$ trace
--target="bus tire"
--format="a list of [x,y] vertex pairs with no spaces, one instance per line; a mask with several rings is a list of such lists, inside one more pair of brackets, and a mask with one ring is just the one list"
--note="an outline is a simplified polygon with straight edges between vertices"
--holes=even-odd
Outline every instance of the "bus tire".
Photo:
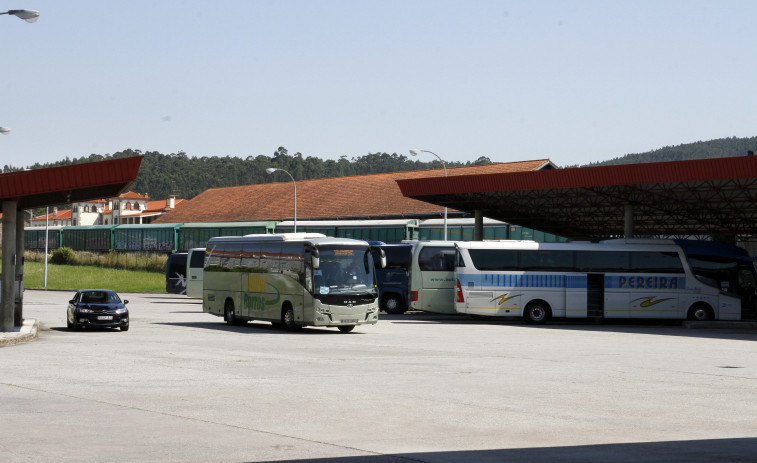
[[301,326],[295,323],[294,311],[292,305],[289,303],[285,303],[283,307],[282,306],[281,324],[285,330],[289,331],[293,331],[297,330],[301,328]]
[[714,314],[712,308],[707,304],[702,302],[698,302],[693,305],[688,311],[687,316],[688,319],[694,321],[708,321],[714,319]]
[[526,306],[523,315],[525,322],[529,324],[544,324],[549,318],[551,314],[551,310],[548,304],[544,301],[536,300],[538,301],[533,301]]
[[397,295],[393,295],[388,295],[383,297],[382,305],[384,309],[387,314],[403,314],[406,310],[400,299]]
[[344,326],[338,326],[339,331],[342,332],[352,332],[355,327],[355,325],[346,325]]
[[231,326],[240,325],[240,320],[236,318],[235,311],[234,303],[232,299],[227,299],[224,306],[224,319],[227,324]]

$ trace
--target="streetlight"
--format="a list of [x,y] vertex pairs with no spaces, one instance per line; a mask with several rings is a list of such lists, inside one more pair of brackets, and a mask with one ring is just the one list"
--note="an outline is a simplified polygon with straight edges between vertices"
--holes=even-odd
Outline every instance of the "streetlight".
[[4,12],[0,12],[0,15],[8,14],[9,15],[13,15],[18,17],[30,23],[36,22],[40,15],[40,11],[30,10],[11,10]]
[[[432,154],[438,158],[442,163],[444,169],[445,177],[447,177],[447,173],[446,164],[444,160],[437,154],[431,151],[415,149],[411,149],[410,152],[411,155],[416,156],[423,152]],[[447,206],[444,209],[444,238],[445,242],[448,238],[447,231]]]
[[4,134],[2,135],[7,135],[11,130],[12,129],[5,127],[1,127],[0,125],[0,133]]
[[292,175],[287,171],[283,169],[277,168],[267,168],[266,171],[269,175],[277,171],[281,171],[289,175],[292,180],[294,187],[294,233],[298,232],[297,231],[297,196],[296,183]]

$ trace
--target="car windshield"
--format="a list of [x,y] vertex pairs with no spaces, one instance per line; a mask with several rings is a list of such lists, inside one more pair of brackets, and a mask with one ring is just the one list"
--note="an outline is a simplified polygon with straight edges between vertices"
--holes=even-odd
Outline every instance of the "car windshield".
[[81,298],[80,302],[84,303],[93,304],[120,303],[121,301],[117,294],[115,292],[107,291],[89,291],[81,293]]

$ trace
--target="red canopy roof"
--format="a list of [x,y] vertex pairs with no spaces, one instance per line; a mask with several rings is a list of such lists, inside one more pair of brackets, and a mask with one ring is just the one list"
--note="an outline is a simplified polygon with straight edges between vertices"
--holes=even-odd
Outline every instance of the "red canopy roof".
[[403,196],[469,212],[481,210],[484,216],[568,237],[603,237],[623,234],[625,206],[632,205],[636,235],[757,235],[757,157],[747,156],[686,161],[590,167],[496,174],[397,180]]
[[0,175],[0,201],[9,200],[17,201],[19,209],[27,209],[117,196],[131,185],[136,179],[143,156],[133,157],[65,166],[6,173]]

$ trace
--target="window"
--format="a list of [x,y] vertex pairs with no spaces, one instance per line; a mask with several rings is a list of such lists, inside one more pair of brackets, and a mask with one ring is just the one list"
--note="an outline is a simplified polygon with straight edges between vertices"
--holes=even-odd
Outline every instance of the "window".
[[420,252],[418,259],[419,266],[422,271],[454,271],[455,255],[455,251],[454,247],[436,247],[428,246],[423,248]]
[[574,251],[538,250],[529,250],[527,251],[520,251],[520,270],[543,271],[574,271]]
[[630,269],[630,253],[623,251],[578,251],[576,257],[576,265],[577,271],[582,272],[607,273],[615,273],[628,272]]
[[631,269],[636,272],[645,273],[685,273],[678,253],[674,252],[631,252]]
[[470,249],[469,254],[473,264],[476,269],[484,271],[496,271],[519,270],[518,263],[518,255],[519,251],[515,250],[493,249]]

